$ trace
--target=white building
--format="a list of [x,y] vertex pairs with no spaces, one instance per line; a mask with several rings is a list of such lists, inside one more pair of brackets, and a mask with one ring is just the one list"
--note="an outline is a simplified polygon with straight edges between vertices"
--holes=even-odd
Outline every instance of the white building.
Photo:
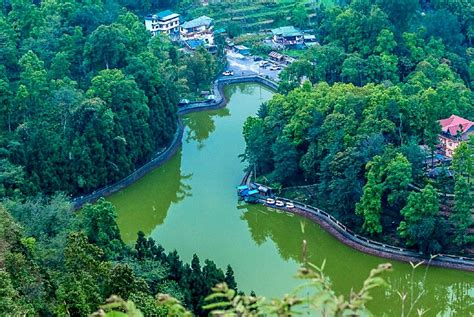
[[148,15],[145,19],[145,23],[146,29],[150,31],[154,37],[157,33],[161,33],[169,35],[176,34],[179,32],[180,20],[179,22],[180,15],[168,10],[151,15]]
[[213,33],[214,23],[212,18],[205,16],[200,17],[182,24],[180,30],[180,34],[181,40],[185,42],[191,40],[199,40],[203,42],[207,45],[214,45],[214,35]]

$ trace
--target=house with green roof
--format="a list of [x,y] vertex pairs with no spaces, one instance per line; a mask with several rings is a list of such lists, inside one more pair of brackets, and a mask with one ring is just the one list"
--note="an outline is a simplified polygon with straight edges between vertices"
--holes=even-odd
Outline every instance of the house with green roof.
[[303,44],[304,42],[303,32],[293,26],[286,26],[277,28],[270,30],[272,31],[273,39],[272,37],[274,43],[285,45],[294,45]]
[[170,35],[177,34],[179,33],[180,23],[180,15],[169,10],[165,10],[158,13],[149,15],[145,17],[145,25],[146,29],[150,31],[153,36],[159,33]]

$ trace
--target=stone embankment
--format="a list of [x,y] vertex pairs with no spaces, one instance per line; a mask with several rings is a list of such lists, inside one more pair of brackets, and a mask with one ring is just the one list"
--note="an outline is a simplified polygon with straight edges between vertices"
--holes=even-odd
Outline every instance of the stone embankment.
[[[365,253],[389,259],[407,262],[417,263],[421,261],[425,264],[447,268],[457,269],[474,272],[474,258],[465,256],[460,256],[445,254],[440,254],[429,256],[425,255],[414,250],[407,249],[386,244],[366,238],[354,232],[331,215],[324,211],[318,208],[284,198],[275,198],[285,203],[283,207],[278,207],[273,204],[267,204],[265,200],[260,200],[260,203],[268,207],[274,208],[305,217],[317,223],[341,242],[353,248]],[[286,203],[293,204],[294,207],[290,208],[286,207]],[[248,182],[248,176],[246,176],[243,181]]]

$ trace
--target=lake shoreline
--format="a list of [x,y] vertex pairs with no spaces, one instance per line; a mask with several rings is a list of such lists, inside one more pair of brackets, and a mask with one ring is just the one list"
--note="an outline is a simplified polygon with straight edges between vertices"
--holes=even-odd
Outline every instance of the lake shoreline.
[[[214,83],[214,88],[216,95],[214,102],[199,102],[191,103],[182,108],[178,109],[178,119],[176,132],[172,140],[166,150],[157,154],[148,162],[136,170],[130,175],[115,183],[85,196],[78,197],[73,200],[73,209],[77,210],[87,203],[93,203],[102,197],[106,197],[116,193],[134,183],[153,170],[161,166],[171,159],[176,153],[182,144],[182,140],[184,132],[184,125],[182,121],[182,116],[190,113],[204,111],[221,109],[225,107],[228,101],[225,97],[224,92],[225,85],[244,83],[255,83],[260,84],[274,91],[276,90],[277,84],[265,78],[255,75],[250,76],[227,78],[219,78]],[[360,242],[350,238],[343,234],[329,221],[311,213],[303,210],[284,210],[306,218],[319,225],[339,241],[352,248],[364,253],[374,255],[383,258],[395,260],[407,263],[414,262],[427,261],[426,265],[431,265],[446,268],[474,272],[474,266],[457,260],[458,256],[450,255],[442,255],[451,258],[448,262],[438,258],[430,259],[423,255],[419,255],[413,252],[409,255],[402,253],[398,253],[394,250],[388,252],[378,249],[371,245],[366,245]],[[367,237],[358,236],[361,238],[370,241]],[[400,248],[389,246],[394,249],[401,249]]]
[[298,202],[282,198],[285,201],[292,202],[296,208],[281,208],[274,206],[270,206],[262,202],[264,206],[277,209],[280,209],[293,214],[304,217],[321,226],[326,231],[342,243],[360,252],[383,258],[414,264],[421,262],[427,266],[434,266],[471,272],[474,272],[474,264],[468,263],[468,261],[474,261],[469,258],[445,254],[440,254],[432,257],[420,254],[414,251],[377,242],[356,234],[333,217],[312,206],[307,206]]
[[74,212],[79,209],[85,204],[92,203],[103,197],[106,197],[116,193],[134,183],[153,170],[161,166],[172,158],[176,153],[181,145],[184,132],[184,127],[181,116],[195,112],[220,109],[226,106],[228,101],[225,97],[224,92],[224,87],[231,84],[250,83],[255,83],[260,84],[274,91],[276,91],[278,85],[274,82],[266,78],[256,75],[248,75],[246,76],[219,78],[214,82],[214,87],[216,98],[211,102],[196,102],[190,103],[185,106],[178,109],[178,115],[177,128],[172,140],[164,151],[157,153],[146,163],[137,169],[131,174],[112,184],[97,190],[87,195],[76,197],[72,199],[72,208]]

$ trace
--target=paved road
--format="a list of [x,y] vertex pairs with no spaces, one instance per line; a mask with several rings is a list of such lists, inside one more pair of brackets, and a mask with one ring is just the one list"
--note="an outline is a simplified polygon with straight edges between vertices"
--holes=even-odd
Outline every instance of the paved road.
[[268,77],[274,81],[278,81],[278,75],[281,71],[272,71],[267,68],[266,69],[258,67],[260,62],[254,61],[252,56],[244,56],[240,54],[230,51],[227,52],[228,68],[226,69],[234,71],[235,75],[243,76],[248,75],[259,75],[264,77]]

